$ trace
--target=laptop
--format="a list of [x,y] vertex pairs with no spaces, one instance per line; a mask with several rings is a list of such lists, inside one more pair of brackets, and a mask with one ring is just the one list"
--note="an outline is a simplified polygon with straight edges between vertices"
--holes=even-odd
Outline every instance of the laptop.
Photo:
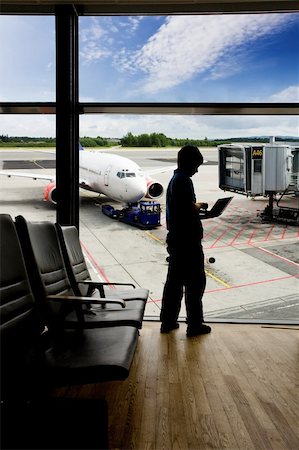
[[234,197],[225,197],[227,198],[222,198],[217,200],[216,202],[210,210],[200,210],[199,215],[200,218],[210,218],[217,217],[223,213],[223,212],[226,208],[233,198]]

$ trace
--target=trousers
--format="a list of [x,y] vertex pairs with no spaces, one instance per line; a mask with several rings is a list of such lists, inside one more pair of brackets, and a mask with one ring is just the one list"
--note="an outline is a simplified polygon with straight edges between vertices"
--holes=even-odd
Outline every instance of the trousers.
[[172,324],[177,321],[181,307],[182,299],[185,293],[186,316],[187,315],[186,323],[191,327],[197,326],[203,322],[203,310],[202,299],[206,285],[206,277],[204,267],[204,255],[201,242],[188,246],[184,246],[168,245],[167,249],[169,254],[169,263],[167,276],[163,292],[162,303],[160,318],[161,322],[168,324]]

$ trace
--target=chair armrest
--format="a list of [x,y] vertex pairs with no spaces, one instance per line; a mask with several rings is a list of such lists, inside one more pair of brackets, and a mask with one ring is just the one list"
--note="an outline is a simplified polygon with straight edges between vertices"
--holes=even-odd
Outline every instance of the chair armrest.
[[92,286],[96,288],[99,288],[106,285],[107,286],[111,285],[116,286],[129,286],[135,289],[137,287],[132,283],[125,283],[107,282],[99,282],[90,280],[86,280],[84,281],[79,281],[78,284],[87,284]]
[[104,299],[96,299],[89,297],[72,296],[54,295],[50,295],[46,297],[46,301],[51,301],[63,303],[62,302],[74,303],[72,304],[76,305],[80,305],[84,304],[89,305],[95,304],[99,305],[114,304],[118,304],[123,308],[127,307],[126,306],[125,301],[121,299],[114,298]]

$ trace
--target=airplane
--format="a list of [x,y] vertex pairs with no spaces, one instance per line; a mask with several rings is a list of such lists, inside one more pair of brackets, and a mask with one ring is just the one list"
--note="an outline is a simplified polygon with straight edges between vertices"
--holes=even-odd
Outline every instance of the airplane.
[[[145,172],[133,161],[125,157],[113,154],[84,150],[80,144],[79,161],[79,184],[80,188],[98,193],[103,194],[111,199],[125,204],[136,203],[143,198],[157,199],[162,196],[164,189],[161,183],[151,178],[151,175],[171,170],[175,168],[174,166],[169,166],[162,168],[158,168]],[[57,191],[56,187],[55,176],[50,174],[43,174],[24,172],[11,172],[7,170],[1,170],[0,175],[24,177],[49,181],[44,190],[44,200],[53,204],[57,204]]]

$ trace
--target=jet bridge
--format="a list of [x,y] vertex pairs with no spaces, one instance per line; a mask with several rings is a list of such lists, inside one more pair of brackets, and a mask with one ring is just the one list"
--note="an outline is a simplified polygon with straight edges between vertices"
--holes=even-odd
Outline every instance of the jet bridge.
[[[299,223],[299,208],[286,208],[278,205],[283,196],[288,194],[299,195],[299,147],[293,147],[289,145],[276,143],[273,141],[268,144],[258,145],[226,144],[218,146],[219,172],[219,186],[221,190],[236,192],[251,197],[262,196],[269,197],[269,204],[261,215],[265,218]],[[276,207],[274,207],[274,199],[277,194],[281,194]]]

